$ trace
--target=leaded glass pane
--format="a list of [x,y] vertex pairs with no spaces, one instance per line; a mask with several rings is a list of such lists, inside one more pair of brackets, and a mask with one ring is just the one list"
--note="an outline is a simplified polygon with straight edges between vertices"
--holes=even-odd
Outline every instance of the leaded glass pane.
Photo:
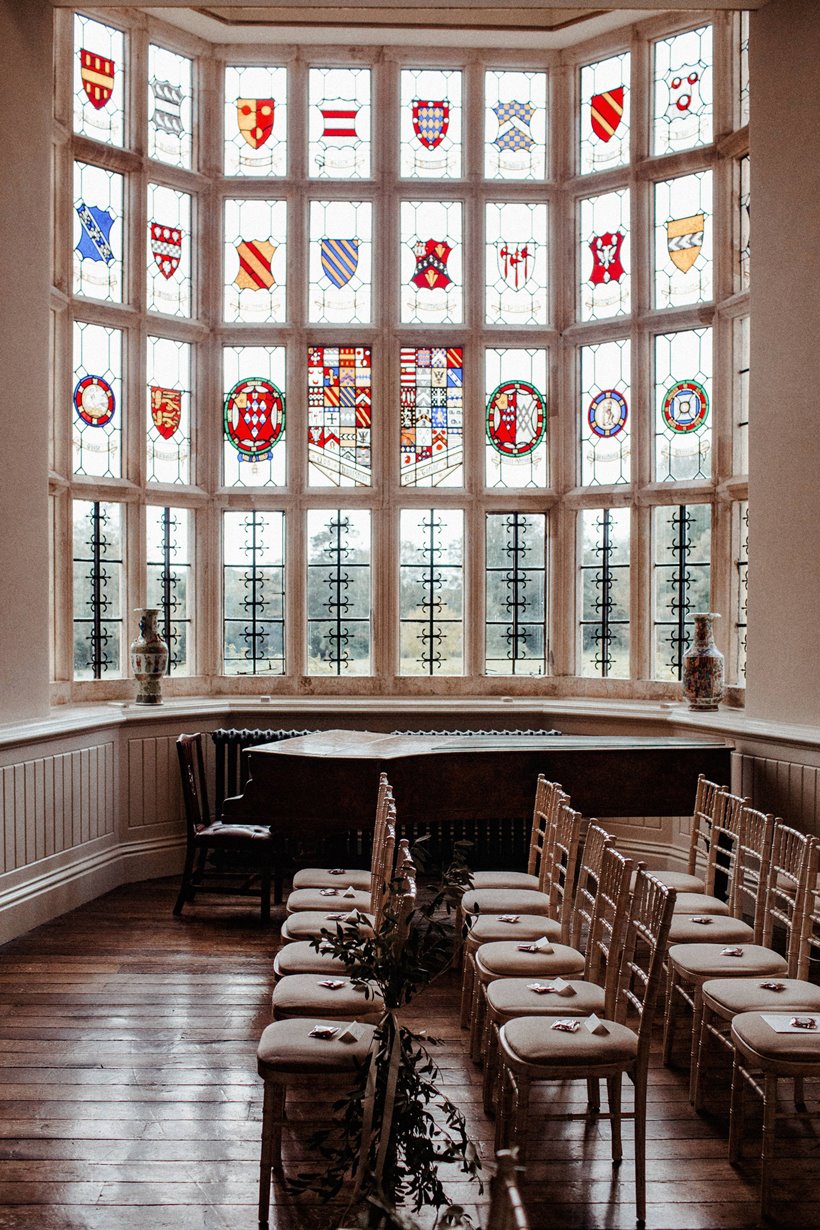
[[485,356],[485,395],[486,399],[485,438],[486,483],[489,487],[526,488],[547,486],[547,350],[539,348],[523,349],[487,349]]
[[463,486],[463,351],[461,347],[402,347],[400,355],[400,460],[401,482],[402,486]]
[[122,301],[123,287],[123,176],[80,161],[74,163],[73,270],[73,294],[118,303]]
[[249,510],[223,513],[223,645],[224,671],[226,675],[285,674],[285,516],[283,512],[261,512]]
[[125,40],[123,32],[82,14],[74,14],[74,52],[73,104],[74,130],[77,134],[116,146],[122,146],[124,142],[125,72]]
[[737,163],[738,185],[737,245],[737,291],[748,291],[750,284],[750,156],[745,154]]
[[308,510],[307,519],[308,556],[307,595],[307,674],[312,675],[366,675],[371,673],[371,649],[370,512],[363,510],[323,510]]
[[542,675],[546,673],[547,630],[546,623],[546,601],[547,519],[545,515],[513,512],[486,515],[485,646],[485,670],[488,675]]
[[284,322],[286,318],[287,220],[287,205],[285,201],[247,199],[226,201],[224,215],[224,319],[229,322],[257,323]]
[[712,171],[708,170],[655,184],[655,306],[659,308],[677,307],[710,300],[713,296],[712,273],[713,252]]
[[629,189],[621,189],[580,201],[579,214],[579,262],[581,319],[585,321],[602,319],[630,312],[631,301],[629,214]]
[[733,323],[733,353],[734,379],[733,383],[734,419],[734,474],[748,474],[749,383],[750,365],[750,317],[737,318]]
[[309,144],[308,169],[310,177],[341,179],[369,178],[371,174],[371,135],[370,70],[365,68],[310,68],[309,73],[309,93],[310,103],[308,127]]
[[309,485],[314,486],[368,486],[371,482],[371,419],[372,407],[371,352],[369,347],[343,346],[309,346],[307,372]]
[[692,631],[691,614],[710,609],[711,507],[704,504],[663,507],[654,509],[654,659],[653,678],[663,680],[680,680],[682,676],[682,658],[691,641]]
[[372,319],[372,204],[368,202],[324,201],[310,202],[309,304],[308,311],[310,321],[317,323],[367,324]]
[[630,510],[626,508],[613,509],[587,509],[580,512],[580,566],[579,673],[583,676],[629,678],[630,626],[629,622],[630,602]]
[[735,630],[734,645],[735,649],[734,678],[737,683],[744,684],[746,679],[747,626],[748,618],[748,548],[749,516],[748,501],[741,501],[733,506],[733,545]]
[[463,316],[462,206],[458,201],[431,201],[402,201],[400,209],[401,227],[401,319],[403,323],[461,323]]
[[628,483],[631,478],[631,345],[628,338],[598,343],[580,348],[581,403],[579,409],[581,449],[581,485],[590,486]]
[[492,179],[525,180],[543,180],[546,175],[547,129],[547,76],[545,72],[489,70],[485,74],[485,177]]
[[73,471],[77,476],[115,478],[121,477],[122,435],[122,406],[123,338],[120,330],[75,320],[73,327],[73,381],[72,409]]
[[149,183],[148,188],[148,237],[146,301],[148,310],[180,317],[191,316],[192,292],[192,272],[191,195],[168,187]]
[[712,426],[710,417],[712,393],[712,330],[705,328],[655,336],[656,461],[656,481],[688,481],[711,478],[712,470]]
[[193,135],[192,128],[192,60],[168,49],[153,44],[149,46],[148,133],[148,157],[182,168],[190,168],[192,164]]
[[229,66],[225,70],[224,140],[224,169],[227,176],[284,176],[287,170],[287,70],[284,66],[255,65]]
[[168,675],[187,675],[191,673],[191,633],[192,555],[191,513],[187,510],[179,508],[148,506],[146,510],[147,605],[159,609],[158,628],[169,649]]
[[224,437],[223,447],[224,485],[228,487],[261,487],[282,486],[286,479],[285,411],[285,347],[233,346],[223,350],[223,415]]
[[548,220],[546,204],[520,202],[512,203],[487,202],[485,209],[486,321],[491,324],[505,324],[517,326],[547,324],[549,317],[548,280]]
[[460,675],[463,671],[463,515],[460,509],[402,509],[400,526],[400,675]]
[[579,162],[580,174],[586,174],[626,165],[629,161],[630,125],[630,52],[623,52],[580,68]]
[[172,339],[149,336],[147,340],[147,474],[148,482],[182,484],[190,484],[191,427],[191,344]]
[[713,140],[712,76],[712,26],[704,26],[657,41],[654,46],[654,125],[653,154],[662,155],[707,144]]
[[749,77],[749,11],[741,11],[738,24],[739,46],[738,50],[739,66],[739,95],[738,102],[739,122],[741,126],[749,123],[750,98]]
[[462,75],[460,71],[432,69],[406,69],[401,71],[400,152],[401,175],[405,177],[442,179],[460,177],[462,173]]
[[74,678],[79,680],[122,675],[122,596],[124,580],[123,558],[123,506],[116,503],[76,500],[73,504],[73,646]]

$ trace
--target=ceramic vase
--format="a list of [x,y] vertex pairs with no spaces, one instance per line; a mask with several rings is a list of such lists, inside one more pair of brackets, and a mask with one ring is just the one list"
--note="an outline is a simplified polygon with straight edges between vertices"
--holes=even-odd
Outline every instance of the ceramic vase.
[[716,647],[713,636],[713,621],[721,617],[715,613],[693,613],[694,631],[694,643],[683,655],[683,691],[690,709],[700,711],[715,711],[723,695],[724,665],[723,655]]
[[137,608],[135,613],[139,615],[139,635],[130,645],[131,668],[138,685],[136,699],[136,704],[153,705],[162,704],[161,681],[167,670],[169,653],[167,645],[160,634],[157,624],[159,610],[155,608]]

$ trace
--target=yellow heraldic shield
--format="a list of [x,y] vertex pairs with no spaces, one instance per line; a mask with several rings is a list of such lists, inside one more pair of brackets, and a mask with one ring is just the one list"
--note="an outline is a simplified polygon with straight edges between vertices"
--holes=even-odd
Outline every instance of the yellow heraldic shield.
[[236,100],[238,129],[250,148],[257,149],[266,143],[271,134],[274,122],[275,107],[274,98],[257,99],[249,98],[240,98]]
[[692,268],[701,250],[703,243],[705,219],[704,213],[667,221],[667,244],[670,257],[673,263],[681,272],[686,273]]

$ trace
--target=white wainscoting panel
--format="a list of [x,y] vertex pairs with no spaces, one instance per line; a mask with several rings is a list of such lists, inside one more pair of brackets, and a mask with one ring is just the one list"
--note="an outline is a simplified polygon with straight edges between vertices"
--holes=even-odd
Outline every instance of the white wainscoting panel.
[[127,792],[124,802],[128,831],[161,824],[178,829],[180,840],[184,842],[184,812],[180,783],[178,758],[176,748],[176,733],[142,738],[129,738],[126,747],[127,763],[126,774]]
[[744,795],[750,797],[756,808],[782,818],[786,823],[801,830],[820,836],[820,768],[813,765],[758,755],[736,754],[733,758],[735,765],[735,788]]

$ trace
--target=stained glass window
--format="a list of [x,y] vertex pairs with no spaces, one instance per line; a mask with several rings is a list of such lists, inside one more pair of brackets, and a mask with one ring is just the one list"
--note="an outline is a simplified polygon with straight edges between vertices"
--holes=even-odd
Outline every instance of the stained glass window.
[[734,681],[741,684],[745,683],[746,668],[748,606],[748,554],[749,510],[747,501],[739,501],[733,507],[734,609],[735,613],[734,644],[735,650]]
[[733,402],[735,410],[734,439],[734,474],[748,474],[749,383],[750,367],[750,318],[746,316],[735,319],[733,323],[733,347],[734,377]]
[[233,346],[223,349],[223,415],[224,437],[223,447],[224,483],[226,487],[267,487],[284,485],[286,478],[285,416],[285,347]]
[[307,673],[311,675],[366,675],[371,673],[370,650],[371,637],[370,516],[369,511],[348,509],[314,510],[307,513],[308,556],[307,561]]
[[462,172],[461,134],[462,124],[462,75],[460,71],[432,69],[405,69],[401,73],[400,139],[401,143],[400,166],[402,176],[418,178],[459,178]]
[[713,138],[712,79],[712,26],[704,26],[657,41],[654,46],[654,119],[653,154],[662,155],[710,143]]
[[308,443],[309,481],[311,486],[368,486],[371,481],[371,426],[372,402],[371,352],[368,346],[309,346],[307,364]]
[[400,520],[400,675],[460,675],[463,670],[463,512],[459,509],[428,508],[424,509],[402,509]]
[[738,108],[740,125],[745,125],[749,123],[750,90],[749,85],[749,11],[741,11],[739,15],[738,28],[739,49],[738,54]]
[[370,322],[372,314],[372,203],[361,201],[322,200],[310,202],[309,302],[308,311],[310,321],[317,323],[365,324]]
[[630,81],[631,61],[629,51],[618,54],[580,68],[579,159],[580,174],[587,174],[625,165],[629,160],[630,128]]
[[546,617],[547,547],[545,514],[513,512],[486,515],[485,648],[485,668],[488,675],[542,675],[546,673],[547,638]]
[[402,486],[463,486],[463,351],[461,347],[402,347],[400,355],[400,468]]
[[485,176],[490,179],[529,180],[543,180],[546,174],[547,130],[547,76],[545,72],[527,71],[490,70],[485,73]]
[[260,512],[248,510],[223,513],[223,641],[224,673],[228,675],[285,674],[285,518],[282,512]]
[[75,475],[87,477],[119,478],[121,474],[123,384],[123,343],[121,330],[75,320],[73,330],[73,389],[71,410],[73,427],[73,469]]
[[311,177],[344,179],[367,178],[371,175],[371,136],[370,70],[365,68],[311,68],[309,74],[308,170]]
[[148,184],[147,283],[147,307],[149,311],[182,317],[191,316],[192,294],[192,276],[191,195],[177,190],[156,184]]
[[580,348],[580,373],[581,395],[579,414],[581,449],[581,485],[590,486],[629,483],[631,476],[631,346],[629,338],[598,343]]
[[660,335],[655,338],[656,460],[656,480],[661,481],[687,481],[710,478],[712,471],[712,330],[705,328]]
[[125,38],[122,31],[79,13],[74,16],[74,53],[73,104],[74,130],[77,134],[116,146],[122,146],[124,142],[125,94]]
[[655,306],[659,308],[677,307],[709,300],[713,297],[712,272],[713,238],[712,203],[712,172],[708,170],[655,184]]
[[167,338],[148,336],[147,341],[147,474],[149,482],[183,484],[190,484],[191,430],[191,347],[189,343]]
[[548,282],[548,220],[546,204],[523,202],[487,202],[485,209],[485,233],[486,319],[488,323],[522,326],[546,324],[549,318]]
[[579,239],[580,313],[583,321],[602,319],[629,312],[631,304],[629,213],[629,189],[621,189],[580,201]]
[[123,240],[123,179],[121,175],[87,163],[74,162],[73,271],[73,294],[120,303],[123,292],[122,244]]
[[683,655],[692,640],[692,613],[710,611],[711,507],[703,504],[658,507],[654,511],[654,679],[681,680]]
[[224,169],[227,176],[284,176],[287,171],[287,69],[282,66],[258,65],[229,66],[225,70],[224,139]]
[[750,289],[750,161],[749,155],[745,155],[737,162],[738,188],[737,242],[737,290],[741,292]]
[[148,157],[182,168],[190,168],[192,164],[193,134],[192,121],[192,60],[166,48],[151,44],[149,48],[148,133]]
[[123,505],[116,503],[75,499],[73,503],[73,654],[75,679],[98,679],[122,674],[122,597],[124,580],[123,529]]
[[247,199],[226,201],[224,217],[224,319],[229,322],[258,323],[283,322],[286,318],[287,206],[285,201]]
[[546,486],[548,454],[547,441],[547,351],[543,349],[510,349],[487,349],[485,357],[485,392],[486,402],[485,439],[486,483],[488,487],[525,488]]
[[617,678],[629,678],[630,630],[630,510],[626,508],[584,509],[580,514],[579,570],[580,574],[579,667],[580,675]]
[[401,230],[401,318],[403,323],[460,323],[463,315],[462,207],[460,201],[402,201],[400,208]]
[[146,514],[147,605],[159,609],[158,628],[169,649],[168,675],[186,675],[190,673],[191,651],[190,639],[191,627],[191,579],[192,573],[191,514],[188,510],[180,508],[148,506]]

